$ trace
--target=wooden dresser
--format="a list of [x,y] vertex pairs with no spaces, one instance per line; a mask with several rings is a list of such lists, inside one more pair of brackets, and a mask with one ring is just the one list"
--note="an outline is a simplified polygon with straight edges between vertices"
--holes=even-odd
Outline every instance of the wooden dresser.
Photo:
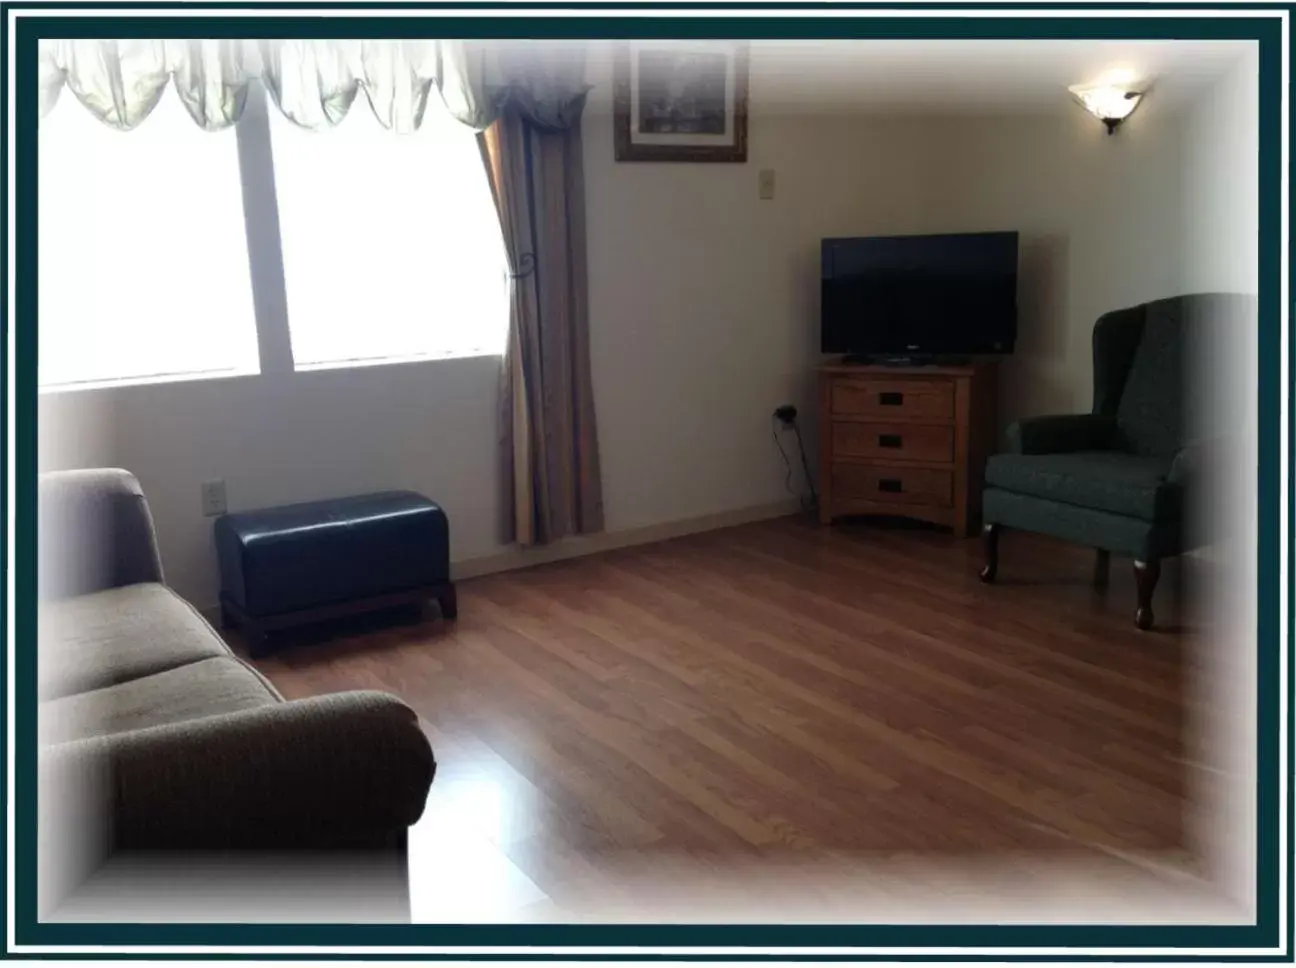
[[843,515],[894,515],[918,519],[949,527],[958,535],[973,535],[980,526],[980,498],[985,460],[995,441],[996,370],[993,362],[978,362],[963,366],[923,366],[905,367],[837,364],[820,367],[820,521],[825,524]]

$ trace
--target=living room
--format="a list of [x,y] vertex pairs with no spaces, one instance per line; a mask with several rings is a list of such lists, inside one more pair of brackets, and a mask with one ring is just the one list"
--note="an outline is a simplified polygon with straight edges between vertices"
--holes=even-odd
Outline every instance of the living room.
[[[388,691],[413,708],[438,764],[408,848],[412,920],[590,918],[598,896],[635,884],[657,896],[663,863],[704,855],[709,870],[757,863],[766,830],[781,831],[790,787],[811,781],[782,762],[800,750],[846,787],[817,790],[825,815],[799,816],[771,869],[799,871],[815,851],[937,852],[898,824],[903,812],[946,799],[973,818],[949,828],[953,851],[1082,851],[1155,857],[1131,870],[1192,869],[1244,908],[1250,867],[1183,817],[1235,810],[1235,794],[1203,783],[1192,711],[1211,704],[1199,691],[1246,679],[1249,660],[1207,646],[1255,627],[1254,604],[1194,582],[1193,568],[1227,568],[1231,583],[1255,589],[1255,427],[1247,393],[1255,386],[1256,333],[1241,330],[1213,358],[1211,407],[1228,408],[1245,449],[1212,500],[1237,509],[1223,541],[1165,567],[1152,631],[1135,629],[1136,574],[1119,548],[1106,595],[1092,596],[1092,549],[1007,529],[995,584],[978,582],[984,547],[964,534],[871,520],[819,526],[821,446],[821,244],[823,239],[1017,232],[1016,345],[993,368],[992,454],[1010,450],[1009,427],[1039,415],[1088,413],[1095,404],[1095,323],[1106,314],[1181,295],[1258,291],[1257,45],[1218,40],[756,40],[739,45],[745,89],[743,161],[618,160],[620,42],[536,44],[582,68],[588,93],[567,135],[562,202],[584,255],[567,254],[576,318],[562,346],[594,416],[555,477],[580,507],[557,540],[520,540],[500,428],[515,418],[500,402],[513,356],[507,288],[477,304],[459,290],[437,307],[473,321],[445,327],[446,341],[374,360],[363,336],[392,329],[347,309],[319,328],[319,365],[293,366],[310,313],[418,293],[393,252],[425,234],[437,251],[489,252],[501,225],[468,127],[439,191],[463,196],[454,216],[415,233],[389,208],[364,209],[373,171],[404,172],[378,135],[349,143],[308,172],[342,126],[297,143],[273,97],[251,95],[239,123],[203,137],[224,139],[221,227],[185,215],[194,254],[229,263],[209,242],[234,237],[253,270],[209,290],[221,313],[242,308],[245,373],[183,378],[194,352],[181,347],[147,374],[106,373],[72,322],[41,326],[41,366],[66,365],[70,378],[41,384],[39,470],[125,468],[146,497],[166,585],[214,623],[226,588],[213,528],[219,516],[390,491],[418,492],[444,512],[458,617],[328,630],[254,656],[253,664],[289,701],[354,689]],[[1020,709],[964,747],[919,715],[932,684],[991,702],[1016,689]],[[840,721],[892,690],[910,698],[881,717],[895,733],[875,759],[867,726],[841,739],[809,712],[818,701]],[[1067,89],[1121,84],[1142,97],[1112,131]],[[835,832],[855,811],[897,789],[917,791],[864,822],[896,838]],[[1112,716],[1111,732],[1094,749],[1066,749],[1086,713]],[[656,754],[624,730],[683,731],[692,746]],[[461,869],[502,871],[471,898],[444,869],[447,856]],[[1038,730],[1042,746],[996,754],[990,733]],[[41,125],[92,118],[69,86]],[[173,97],[113,144],[122,153],[163,120]],[[187,307],[208,321],[187,292],[156,325],[184,331]],[[933,608],[966,624],[936,634],[923,615],[925,585]],[[715,754],[734,770],[718,788],[697,778]],[[691,815],[702,810],[744,845],[725,860],[725,840]],[[66,238],[89,213],[68,205],[51,239]],[[388,174],[383,200],[425,198]],[[42,284],[73,289],[74,259]],[[1121,761],[1121,728],[1148,749]],[[135,282],[94,298],[128,306]],[[536,773],[540,762],[567,773],[553,790]],[[596,804],[584,818],[567,817],[583,789]],[[130,247],[174,227],[140,224]],[[483,789],[500,824],[482,834]],[[345,210],[331,233],[326,188]],[[407,162],[432,169],[437,141]],[[651,788],[637,771],[657,772],[672,794]],[[554,661],[524,660],[518,637]],[[904,628],[926,637],[931,653],[900,637]],[[237,629],[224,634],[243,657],[249,644]],[[793,426],[771,417],[786,404],[797,408]],[[220,340],[200,330],[187,342],[209,348]],[[972,631],[997,627],[998,644]]]

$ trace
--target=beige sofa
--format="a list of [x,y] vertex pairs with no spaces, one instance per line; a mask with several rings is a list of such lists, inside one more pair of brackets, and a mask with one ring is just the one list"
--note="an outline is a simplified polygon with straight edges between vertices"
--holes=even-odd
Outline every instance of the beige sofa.
[[82,845],[79,870],[119,851],[240,849],[285,850],[403,850],[407,828],[420,818],[434,773],[434,755],[413,711],[393,695],[361,690],[286,702],[266,679],[234,655],[199,612],[165,585],[149,509],[137,480],[123,470],[86,470],[43,475],[40,481],[39,739],[45,842]]

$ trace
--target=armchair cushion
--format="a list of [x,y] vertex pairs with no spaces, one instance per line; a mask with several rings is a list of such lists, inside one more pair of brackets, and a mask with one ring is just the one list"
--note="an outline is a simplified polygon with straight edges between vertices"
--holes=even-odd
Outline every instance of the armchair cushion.
[[1158,521],[1178,517],[1182,504],[1182,488],[1168,480],[1171,463],[1169,459],[1142,456],[1112,451],[1080,451],[1060,454],[1002,454],[991,457],[987,462],[986,479],[988,485],[1018,494],[1041,498],[1074,506],[1124,515],[1147,521]]
[[1184,533],[1181,523],[1173,520],[1147,521],[1135,517],[1061,503],[1051,500],[991,487],[983,496],[983,519],[1013,529],[1047,534],[1085,546],[1104,549],[1116,554],[1144,560],[1178,554],[1183,550]]
[[1115,426],[1110,419],[1098,414],[1039,415],[1023,419],[1009,426],[1008,435],[1012,451],[1021,454],[1043,454],[1099,450],[1110,446]]

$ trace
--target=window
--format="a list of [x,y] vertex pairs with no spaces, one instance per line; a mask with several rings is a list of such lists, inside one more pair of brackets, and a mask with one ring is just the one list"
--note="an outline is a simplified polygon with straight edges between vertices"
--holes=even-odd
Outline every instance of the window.
[[[39,146],[39,384],[52,389],[257,373],[263,363],[275,371],[501,353],[506,338],[509,290],[505,252],[493,201],[474,133],[431,105],[417,134],[397,134],[383,129],[361,96],[340,126],[320,132],[302,130],[262,102],[258,86],[249,91],[249,107],[237,127],[207,133],[194,123],[169,84],[159,105],[136,129],[124,133],[102,124],[67,91],[41,124]],[[280,286],[277,272],[250,272],[250,253],[259,266],[276,246],[284,259],[283,291],[269,293],[256,304],[287,309],[254,315],[253,287]],[[278,329],[271,347],[291,343],[292,359],[259,358],[257,326]],[[279,235],[261,214],[271,199],[278,209]],[[244,222],[244,189],[250,194],[251,225]]]
[[244,225],[235,130],[207,133],[193,122],[170,85],[154,111],[138,129],[123,133],[103,124],[66,91],[39,129],[38,250],[39,385],[46,388],[257,372],[258,352]]
[[508,286],[506,260],[495,208],[474,133],[430,105],[422,126],[413,134],[396,134],[383,128],[367,105],[355,104],[339,127],[320,133],[299,128],[276,111],[269,112],[292,352],[298,368],[502,352],[508,315]]

